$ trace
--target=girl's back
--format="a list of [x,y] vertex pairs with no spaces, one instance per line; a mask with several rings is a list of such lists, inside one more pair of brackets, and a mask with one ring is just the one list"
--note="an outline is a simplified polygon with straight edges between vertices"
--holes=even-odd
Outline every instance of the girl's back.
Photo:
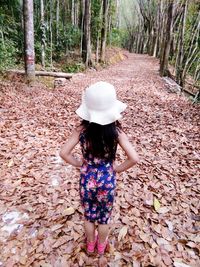
[[115,159],[118,141],[118,137],[121,126],[119,122],[118,121],[111,123],[107,125],[100,125],[96,123],[90,123],[87,121],[83,120],[82,125],[81,123],[82,128],[80,136],[80,140],[82,151],[83,156],[85,160],[92,162],[93,160],[96,164],[99,161],[108,161],[113,162]]

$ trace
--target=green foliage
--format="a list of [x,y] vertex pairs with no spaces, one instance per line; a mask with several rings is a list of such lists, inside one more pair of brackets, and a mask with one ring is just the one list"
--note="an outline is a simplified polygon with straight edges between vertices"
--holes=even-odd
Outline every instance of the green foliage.
[[[191,65],[188,71],[189,74],[193,76],[197,67],[198,63],[199,65],[198,58],[200,58],[200,48],[199,50],[200,44],[200,36],[198,35],[197,34],[195,38],[193,38],[195,35],[196,27],[193,27],[197,25],[199,8],[200,7],[199,4],[195,3],[191,1],[188,6],[186,21],[185,33],[184,38],[184,64],[187,60],[188,58],[188,54],[190,58],[191,51],[195,51],[194,50],[197,45],[199,47],[198,48],[191,59]],[[175,55],[173,59],[172,57],[172,62],[175,64]],[[177,32],[174,33],[177,35]]]
[[23,37],[23,31],[21,31],[20,10],[20,8],[19,1],[12,0],[9,1],[3,1],[3,2],[0,7],[0,70],[3,70],[14,67],[14,66],[19,60],[19,59],[22,55],[23,45],[22,47]]
[[91,37],[93,41],[94,45],[96,43],[97,37],[100,35],[101,31],[101,18],[100,13],[102,13],[101,6],[101,1],[99,0],[92,2],[91,11]]
[[[59,14],[57,14],[57,0],[44,0],[44,20],[41,26],[41,4],[40,0],[34,0],[34,24],[35,54],[36,62],[39,66],[41,63],[42,41],[45,46],[45,67],[50,67],[53,59],[53,65],[57,65],[56,63],[63,62],[63,58],[70,54],[71,51],[80,51],[81,40],[82,7],[79,0],[74,1],[75,5],[79,2],[79,10],[74,14],[76,17],[77,25],[72,25],[72,0],[66,0],[60,1],[59,10]],[[12,68],[19,63],[23,63],[24,59],[24,48],[23,17],[23,13],[22,0],[2,0],[0,3],[0,69]],[[96,0],[91,2],[91,36],[92,48],[95,49],[96,42],[101,36],[102,17],[101,10],[102,0]],[[108,33],[107,43],[116,46],[120,46],[124,37],[124,32],[114,27],[116,24],[116,20],[115,16],[116,8],[114,0],[109,0],[109,21],[111,21],[110,31]],[[70,63],[62,65],[63,71],[72,72],[82,71],[83,65],[75,60],[74,63]],[[57,20],[57,15],[59,16],[59,20]]]
[[80,37],[81,34],[79,29],[76,27],[70,24],[68,24],[64,27],[59,27],[59,34],[58,45],[55,46],[56,51],[67,51],[67,50],[71,51],[78,47],[79,47]]
[[62,69],[60,69],[64,72],[71,73],[75,73],[83,71],[85,69],[85,65],[84,67],[83,63],[67,63],[62,65]]
[[16,49],[15,45],[12,40],[6,40],[2,42],[1,40],[0,45],[0,71],[2,71],[8,69],[12,67],[16,64],[16,55],[18,52],[17,47]]
[[109,42],[112,46],[116,46],[121,47],[123,46],[123,42],[126,36],[127,32],[124,30],[116,28],[113,28],[110,35],[108,37],[108,44]]

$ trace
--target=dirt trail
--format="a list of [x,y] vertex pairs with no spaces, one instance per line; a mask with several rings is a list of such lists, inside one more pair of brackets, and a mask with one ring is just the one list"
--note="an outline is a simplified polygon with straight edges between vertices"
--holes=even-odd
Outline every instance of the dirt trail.
[[[198,213],[199,203],[200,146],[199,125],[199,105],[194,106],[184,97],[168,92],[163,81],[158,74],[158,60],[148,56],[125,53],[125,60],[100,71],[91,70],[86,73],[74,75],[73,79],[67,82],[66,86],[52,91],[40,87],[30,88],[18,83],[4,83],[0,88],[0,125],[1,129],[0,144],[1,183],[0,198],[0,266],[41,266],[45,267],[88,266],[97,266],[99,260],[96,254],[89,257],[84,252],[84,239],[82,219],[82,210],[79,203],[78,182],[78,171],[62,162],[58,154],[61,145],[66,139],[79,120],[73,111],[79,106],[82,90],[88,85],[99,80],[108,81],[116,87],[120,99],[129,105],[121,122],[130,139],[134,143],[141,158],[141,164],[117,177],[118,183],[116,199],[112,217],[112,227],[110,237],[110,250],[104,259],[109,266],[182,266],[200,266],[198,256],[200,239],[198,235],[200,218]],[[119,149],[118,159],[125,157]],[[78,148],[75,153],[79,154]]]

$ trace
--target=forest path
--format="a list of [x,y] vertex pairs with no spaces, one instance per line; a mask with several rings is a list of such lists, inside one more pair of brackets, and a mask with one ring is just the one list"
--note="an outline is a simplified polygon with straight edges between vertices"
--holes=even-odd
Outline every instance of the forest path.
[[[84,253],[84,236],[82,218],[82,210],[79,203],[78,180],[78,170],[62,162],[58,155],[61,146],[79,120],[73,111],[80,105],[81,91],[88,85],[101,80],[110,82],[116,87],[119,99],[128,104],[122,120],[122,124],[130,139],[134,143],[141,158],[139,165],[117,177],[117,193],[112,218],[112,227],[110,237],[110,250],[103,259],[107,262],[108,266],[199,266],[198,252],[200,239],[197,235],[200,219],[198,214],[199,196],[199,184],[198,180],[200,167],[199,128],[199,105],[194,106],[184,97],[168,92],[162,80],[158,74],[158,61],[150,56],[125,53],[127,58],[125,60],[100,71],[91,70],[86,73],[74,75],[73,79],[67,82],[65,87],[60,88],[50,91],[40,87],[28,88],[24,84],[14,83],[1,83],[0,90],[0,124],[1,128],[0,147],[1,180],[0,199],[0,266],[49,266],[56,267],[98,265],[98,259],[96,255],[89,257]],[[118,159],[124,157],[123,153],[119,150]],[[81,153],[77,147],[76,154]]]

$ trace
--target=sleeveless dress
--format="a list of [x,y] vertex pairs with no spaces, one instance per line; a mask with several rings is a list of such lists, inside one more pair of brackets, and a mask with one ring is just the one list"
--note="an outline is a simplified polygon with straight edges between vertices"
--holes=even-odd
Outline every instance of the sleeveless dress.
[[86,154],[86,142],[84,133],[80,133],[80,142],[84,161],[80,171],[80,197],[82,206],[84,210],[84,215],[85,219],[91,222],[97,222],[100,224],[106,224],[109,222],[113,206],[115,192],[116,182],[116,174],[113,168],[113,162],[105,159],[94,158],[90,153],[87,157]]

